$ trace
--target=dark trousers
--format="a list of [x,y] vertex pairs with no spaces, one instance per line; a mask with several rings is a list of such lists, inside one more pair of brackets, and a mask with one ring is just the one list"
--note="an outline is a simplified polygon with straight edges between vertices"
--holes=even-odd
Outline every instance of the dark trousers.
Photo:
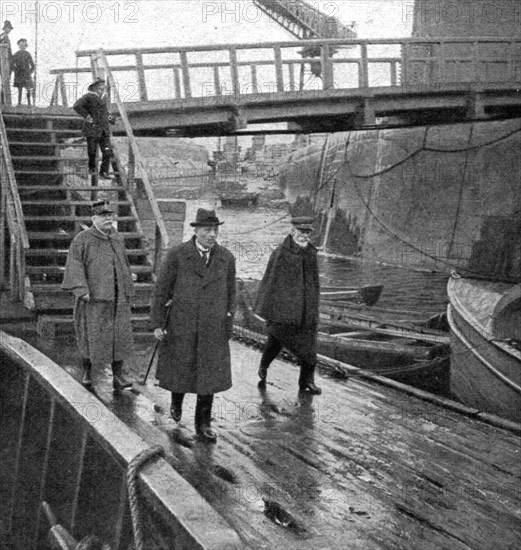
[[101,151],[102,157],[100,168],[100,173],[107,173],[109,169],[111,154],[110,141],[108,133],[103,132],[101,136],[95,137],[91,136],[87,137],[88,167],[90,173],[96,172],[96,159],[97,149],[99,145]]
[[[27,105],[31,105],[32,88],[26,88],[27,100]],[[18,88],[18,105],[21,105],[22,102],[23,88],[24,87],[20,86]]]
[[[309,383],[313,383],[314,381],[315,361],[310,361],[308,357],[303,357],[298,349],[288,349],[296,357],[300,366],[299,387],[304,387]],[[260,364],[267,369],[282,349],[283,345],[281,341],[271,334],[269,334],[263,350]]]
[[[195,425],[196,431],[203,427],[210,427],[211,423],[211,413],[214,397],[213,393],[208,395],[197,395],[197,399],[195,413]],[[181,393],[172,392],[171,397],[171,402],[172,406],[176,405],[180,410],[185,394]]]

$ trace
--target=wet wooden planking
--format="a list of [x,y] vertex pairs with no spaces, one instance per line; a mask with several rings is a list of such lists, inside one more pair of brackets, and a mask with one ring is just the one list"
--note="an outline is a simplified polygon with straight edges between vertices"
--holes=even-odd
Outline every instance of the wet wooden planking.
[[[405,487],[401,487],[398,493],[394,492],[393,496],[399,510],[413,515],[412,511],[407,509],[400,501],[404,495],[411,496],[417,488],[420,493],[420,497],[438,498],[438,494],[445,485],[425,473],[430,471],[430,466],[433,461],[430,449],[428,453],[422,452],[425,442],[421,433],[422,440],[412,447],[419,450],[415,455],[409,452],[407,458],[403,460],[406,455],[404,451],[409,451],[410,445],[406,445],[406,449],[395,449],[396,445],[395,440],[403,441],[396,432],[400,426],[398,421],[403,417],[401,413],[397,419],[389,415],[382,418],[374,437],[376,445],[368,446],[364,444],[364,437],[360,438],[367,427],[358,425],[357,430],[344,429],[347,440],[356,441],[356,445],[351,443],[347,451],[355,451],[350,454],[341,448],[339,455],[340,460],[349,458],[353,462],[362,468],[362,472],[374,473],[375,458],[392,458],[392,468],[382,490],[391,487],[399,480],[407,480]],[[459,500],[466,496],[458,494],[463,491],[458,486],[458,493],[451,496],[450,491],[455,486],[450,477],[445,484],[449,489],[448,500],[461,506]],[[451,453],[448,464],[441,473],[446,475],[452,468]],[[431,510],[427,510],[424,515],[416,512],[417,517],[428,517],[432,515]],[[434,490],[433,497],[424,493],[429,489]],[[381,460],[380,465],[390,464],[390,460]],[[450,525],[450,518],[443,518],[443,522]],[[428,404],[420,403],[428,408],[437,408]],[[463,481],[474,483],[475,479],[471,478]],[[343,403],[340,395],[335,402]],[[468,514],[462,526],[467,526]],[[415,505],[412,510],[419,509]],[[372,427],[373,435],[376,430]],[[392,422],[389,427],[389,418]],[[411,479],[416,474],[416,479]],[[421,465],[418,472],[418,464]],[[492,476],[496,475],[493,470]]]
[[[297,395],[298,368],[277,360],[269,370],[267,390],[261,393],[256,385],[259,351],[233,342],[234,388],[216,397],[212,416],[219,435],[217,446],[203,444],[194,439],[193,420],[195,396],[186,396],[182,423],[178,426],[168,417],[169,394],[151,384],[135,387],[139,394],[112,395],[110,372],[104,371],[95,383],[99,398],[151,443],[160,443],[167,450],[169,462],[218,510],[237,531],[248,548],[321,549],[345,548],[381,550],[410,548],[459,550],[521,547],[519,436],[381,385],[353,378],[346,381],[318,377],[324,393],[317,397]],[[288,528],[278,525],[264,514],[264,498],[279,504],[295,521]],[[151,347],[138,349],[131,369],[142,375],[151,351]],[[79,369],[69,367],[74,376],[79,377]]]

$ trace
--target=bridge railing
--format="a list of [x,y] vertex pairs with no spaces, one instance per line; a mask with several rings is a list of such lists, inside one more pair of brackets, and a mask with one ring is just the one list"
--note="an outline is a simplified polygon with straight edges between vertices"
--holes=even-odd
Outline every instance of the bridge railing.
[[[521,80],[521,38],[484,38],[473,38],[342,39],[314,40],[269,43],[106,50],[104,54],[110,65],[123,102],[232,96],[239,97],[267,93],[302,92],[307,90],[358,89],[395,86],[435,86],[465,83],[474,84],[496,82],[516,84]],[[73,78],[68,83],[68,75],[74,74],[74,84],[78,96],[91,78],[91,66],[70,69],[56,69],[51,72],[62,77],[70,93],[74,93]],[[90,58],[97,53],[92,50],[77,51],[78,58]]]

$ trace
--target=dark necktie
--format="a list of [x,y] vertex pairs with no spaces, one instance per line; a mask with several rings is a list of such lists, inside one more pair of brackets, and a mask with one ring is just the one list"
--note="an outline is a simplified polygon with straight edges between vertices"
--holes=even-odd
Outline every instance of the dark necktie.
[[208,250],[203,249],[202,252],[203,256],[205,260],[206,265],[208,265],[210,256],[210,252],[209,248]]

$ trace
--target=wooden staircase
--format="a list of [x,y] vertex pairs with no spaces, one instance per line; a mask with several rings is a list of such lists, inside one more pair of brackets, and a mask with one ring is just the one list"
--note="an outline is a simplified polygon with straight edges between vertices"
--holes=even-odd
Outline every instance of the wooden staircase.
[[98,199],[106,199],[116,206],[116,220],[119,233],[124,237],[136,289],[134,314],[141,317],[148,306],[154,281],[152,256],[131,195],[123,185],[114,162],[115,178],[107,184],[88,181],[86,144],[81,135],[81,118],[74,116],[36,116],[25,113],[15,114],[3,114],[12,162],[20,196],[29,242],[29,249],[25,252],[26,272],[29,278],[35,309],[38,314],[65,314],[72,311],[73,301],[71,294],[60,289],[69,246],[74,236],[91,222],[90,201]]

